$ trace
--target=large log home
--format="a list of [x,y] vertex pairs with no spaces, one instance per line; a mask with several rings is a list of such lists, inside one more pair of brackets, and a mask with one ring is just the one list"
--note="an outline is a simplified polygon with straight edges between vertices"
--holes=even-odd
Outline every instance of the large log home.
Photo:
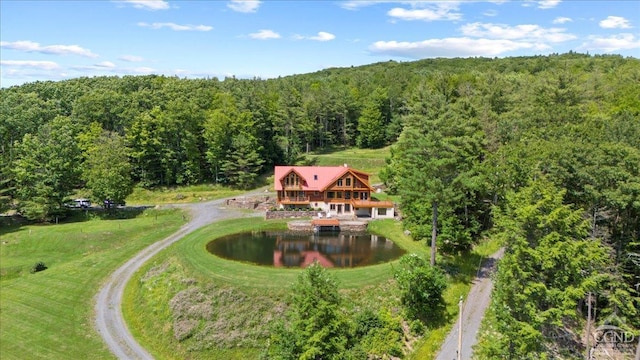
[[370,184],[368,174],[346,166],[276,166],[274,180],[277,193],[277,203],[280,208],[289,209],[307,208],[318,209],[325,212],[329,216],[344,217],[342,216],[379,218],[394,218],[394,204],[389,201],[379,201],[371,199],[371,193],[373,189]]

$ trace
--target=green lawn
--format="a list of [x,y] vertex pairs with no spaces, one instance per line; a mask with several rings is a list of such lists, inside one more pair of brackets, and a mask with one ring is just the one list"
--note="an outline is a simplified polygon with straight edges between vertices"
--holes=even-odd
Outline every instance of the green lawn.
[[126,198],[127,205],[149,205],[166,204],[189,203],[212,200],[214,199],[230,197],[243,193],[244,191],[232,189],[218,185],[206,184],[194,185],[166,188],[168,187],[159,188],[151,190],[138,187],[134,188],[133,193]]
[[[149,210],[139,213],[131,213],[134,218],[106,220],[96,219],[87,220],[79,213],[75,221],[56,225],[36,225],[0,228],[0,359],[102,359],[113,358],[93,327],[93,299],[105,278],[120,265],[146,246],[175,232],[184,222],[181,213],[176,210]],[[49,269],[34,274],[30,274],[30,268],[38,261],[43,261]]]
[[380,182],[379,175],[380,170],[385,166],[385,158],[390,157],[390,151],[389,147],[378,149],[367,149],[349,148],[337,151],[318,153],[310,153],[304,156],[302,164],[324,166],[341,166],[345,164],[353,168],[369,173],[371,176],[370,181],[372,185]]
[[[230,306],[219,310],[224,313],[233,312],[245,322],[251,322],[252,307],[248,306],[285,298],[301,270],[265,267],[225,260],[209,254],[204,247],[208,242],[223,235],[251,230],[284,228],[286,221],[268,221],[261,219],[240,219],[220,222],[196,231],[164,251],[149,262],[133,277],[126,290],[123,302],[123,312],[131,330],[139,341],[158,359],[178,359],[182,358],[201,359],[234,359],[255,358],[259,353],[259,349],[250,347],[235,347],[231,350],[222,350],[214,346],[204,349],[201,341],[194,336],[181,342],[174,339],[173,316],[170,304],[177,294],[186,289],[211,287],[219,290],[209,293],[208,297],[225,296],[230,293],[245,300],[228,305],[220,304],[215,306]],[[398,298],[393,292],[392,271],[393,263],[350,269],[330,269],[338,281],[342,293],[357,306],[376,308],[382,304],[398,307]],[[467,293],[481,257],[492,253],[494,246],[482,246],[466,257],[440,257],[439,261],[455,274],[445,296],[447,303],[448,322],[430,332],[419,344],[413,359],[431,358],[455,320],[458,298]],[[422,243],[413,241],[403,233],[400,223],[390,220],[371,222],[370,230],[389,238],[408,251],[428,257],[428,248]]]

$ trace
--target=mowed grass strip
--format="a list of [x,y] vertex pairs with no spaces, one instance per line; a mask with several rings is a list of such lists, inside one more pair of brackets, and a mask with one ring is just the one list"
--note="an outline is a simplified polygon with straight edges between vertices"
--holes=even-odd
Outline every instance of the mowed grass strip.
[[[263,288],[282,289],[290,286],[296,281],[298,274],[303,270],[261,266],[226,260],[210,254],[206,251],[206,244],[218,237],[244,231],[257,231],[267,229],[286,229],[286,220],[278,221],[268,221],[256,218],[222,222],[199,230],[190,235],[188,240],[177,244],[175,255],[182,263],[186,264],[196,272],[209,279],[214,279],[235,287],[252,289]],[[330,269],[336,277],[342,288],[355,288],[377,283],[388,279],[391,274],[391,267],[388,263],[377,265],[357,268],[343,269]]]
[[151,205],[166,204],[191,203],[235,196],[244,192],[219,185],[209,184],[201,184],[199,185],[194,185],[174,187],[164,187],[151,190],[138,187],[135,188],[132,194],[126,198],[127,205]]
[[[206,246],[209,242],[225,235],[248,231],[272,230],[285,229],[287,220],[266,220],[259,218],[247,218],[218,222],[194,232],[156,256],[136,273],[126,288],[123,303],[123,313],[131,331],[144,347],[151,351],[156,359],[179,359],[183,358],[202,359],[236,359],[256,358],[260,349],[249,348],[224,350],[216,348],[203,351],[194,351],[174,338],[172,326],[173,320],[169,303],[176,294],[192,285],[221,287],[252,295],[257,302],[262,297],[285,299],[298,276],[304,270],[263,266],[222,259],[207,252]],[[349,269],[331,269],[331,273],[336,277],[340,288],[356,291],[386,283],[392,278],[392,265],[386,264]],[[400,225],[393,221],[381,221],[376,228],[399,233],[402,237],[397,243],[402,246],[418,249],[413,241],[403,235]],[[158,272],[162,274],[154,276],[153,281],[142,281],[143,278]]]
[[[0,228],[0,357],[4,359],[109,359],[113,357],[93,327],[93,311],[94,297],[106,277],[120,265],[146,246],[175,232],[184,222],[179,210],[148,210],[131,219],[113,220],[101,220],[97,219],[54,225],[38,225]],[[49,269],[30,275],[29,270],[38,261],[43,261]]]
[[378,149],[367,149],[349,148],[328,153],[311,153],[306,155],[304,162],[312,165],[325,166],[341,166],[345,164],[356,169],[371,174],[370,183],[375,184],[380,182],[378,175],[380,171],[385,165],[385,159],[390,156],[390,147],[385,147]]
[[[174,338],[173,319],[169,303],[177,293],[192,286],[213,286],[217,288],[233,289],[253,296],[252,301],[259,301],[262,296],[285,299],[301,270],[260,266],[222,259],[207,252],[205,244],[217,238],[234,233],[272,229],[285,229],[286,220],[275,221],[252,218],[222,221],[198,230],[164,251],[149,262],[137,273],[127,287],[123,304],[123,311],[128,324],[134,335],[158,359],[235,359],[256,358],[261,350],[248,348],[220,349],[214,347],[203,351],[190,348],[194,342],[180,342]],[[432,358],[455,320],[458,298],[468,293],[472,279],[477,270],[477,259],[492,253],[493,249],[482,245],[465,257],[439,257],[439,261],[456,272],[445,294],[448,323],[429,331],[427,335],[417,346],[413,359]],[[386,296],[370,289],[386,288],[393,275],[394,262],[385,264],[349,269],[330,269],[331,273],[337,278],[340,288],[357,297],[371,297],[371,299],[360,299],[363,303],[380,302],[380,296]],[[403,233],[401,223],[391,220],[382,220],[370,223],[370,231],[391,239],[408,252],[428,257],[429,251],[424,242],[415,241]],[[155,273],[152,280],[141,280]],[[239,309],[226,309],[231,312]]]

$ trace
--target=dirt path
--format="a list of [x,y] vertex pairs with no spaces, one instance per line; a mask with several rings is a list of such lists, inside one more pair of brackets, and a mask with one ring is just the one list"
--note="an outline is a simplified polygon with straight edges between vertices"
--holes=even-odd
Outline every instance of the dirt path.
[[[490,297],[493,285],[491,279],[491,275],[495,270],[497,261],[503,256],[504,251],[501,249],[483,262],[474,281],[466,301],[463,305],[462,340],[461,355],[460,359],[471,359],[472,353],[472,348],[477,341],[477,335],[484,313],[490,302]],[[452,329],[447,336],[435,360],[456,360],[457,356],[459,337],[459,317]]]
[[[154,359],[143,347],[138,344],[129,331],[122,315],[121,304],[125,287],[132,276],[145,262],[165,248],[197,229],[214,222],[234,217],[240,217],[247,214],[233,209],[227,209],[223,207],[226,199],[222,199],[203,203],[174,205],[175,207],[182,208],[190,212],[191,220],[172,235],[147,247],[133,257],[109,276],[96,297],[95,310],[95,326],[98,332],[113,354],[120,359]],[[262,194],[264,189],[243,195],[246,196]]]

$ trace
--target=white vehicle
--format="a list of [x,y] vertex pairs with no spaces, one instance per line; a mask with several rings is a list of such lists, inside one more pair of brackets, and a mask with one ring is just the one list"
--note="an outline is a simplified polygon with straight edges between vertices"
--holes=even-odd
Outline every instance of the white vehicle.
[[75,199],[74,202],[74,207],[79,208],[87,208],[91,207],[91,201],[87,199]]

